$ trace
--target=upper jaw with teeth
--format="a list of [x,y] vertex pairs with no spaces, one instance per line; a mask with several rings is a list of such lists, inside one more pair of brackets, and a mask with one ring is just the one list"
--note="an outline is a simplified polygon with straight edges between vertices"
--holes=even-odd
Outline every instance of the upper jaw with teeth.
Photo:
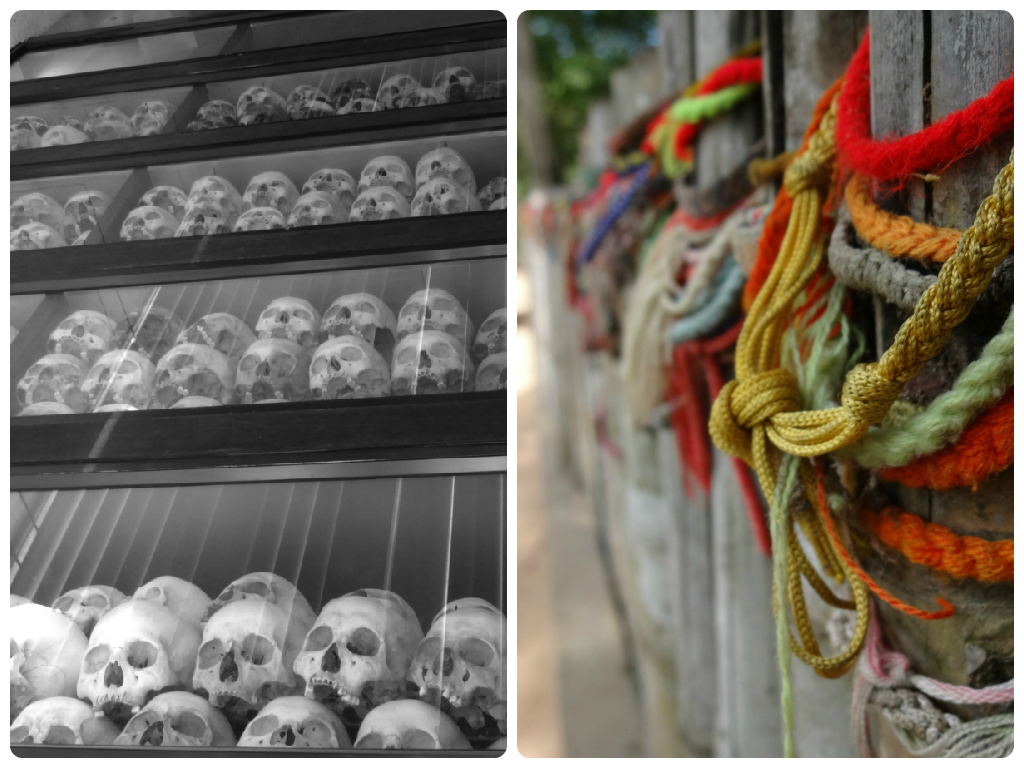
[[351,693],[341,687],[340,683],[321,675],[313,675],[307,684],[306,690],[305,694],[307,698],[315,699],[314,691],[316,686],[329,686],[338,696],[340,701],[355,707],[361,704],[360,696]]

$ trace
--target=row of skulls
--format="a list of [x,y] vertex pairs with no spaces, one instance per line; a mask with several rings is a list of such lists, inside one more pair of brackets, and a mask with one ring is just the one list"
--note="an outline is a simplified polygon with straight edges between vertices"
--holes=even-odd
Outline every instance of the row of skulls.
[[285,296],[272,301],[258,318],[254,333],[240,318],[222,312],[205,315],[188,327],[172,312],[156,305],[129,313],[120,323],[94,310],[77,310],[57,325],[48,338],[48,353],[29,368],[16,386],[16,396],[23,409],[20,415],[34,415],[213,406],[241,403],[286,402],[505,389],[507,385],[507,325],[505,308],[494,311],[477,330],[459,300],[443,289],[427,288],[411,295],[397,316],[378,297],[367,293],[346,294],[336,299],[323,316],[306,300]]
[[84,121],[72,116],[62,116],[56,125],[50,126],[45,119],[34,116],[23,116],[13,119],[10,124],[11,151],[42,147],[74,145],[91,141],[102,141],[160,134],[173,129],[172,116],[175,110],[168,101],[152,100],[141,103],[130,117],[114,106],[102,106],[92,111]]
[[479,597],[454,600],[435,616],[425,635],[413,609],[397,593],[364,588],[327,602],[318,616],[295,586],[276,574],[261,571],[234,580],[213,600],[192,583],[167,575],[144,584],[130,597],[110,586],[94,585],[68,591],[49,608],[12,595],[10,612],[11,743],[116,744],[143,746],[249,746],[338,748],[352,746],[348,729],[356,732],[355,747],[423,749],[470,748],[464,730],[477,741],[492,741],[504,733],[506,713],[506,624],[502,612]]

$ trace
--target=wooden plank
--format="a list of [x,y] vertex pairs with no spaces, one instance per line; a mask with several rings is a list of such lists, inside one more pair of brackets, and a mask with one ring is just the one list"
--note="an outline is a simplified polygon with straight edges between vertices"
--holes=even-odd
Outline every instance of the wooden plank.
[[694,31],[694,10],[664,10],[658,12],[658,25],[661,35],[659,50],[661,61],[663,90],[667,95],[688,87],[696,78],[693,41]]
[[761,10],[761,19],[763,78],[763,97],[765,120],[765,134],[768,158],[774,157],[786,151],[785,71],[784,50],[783,11]]

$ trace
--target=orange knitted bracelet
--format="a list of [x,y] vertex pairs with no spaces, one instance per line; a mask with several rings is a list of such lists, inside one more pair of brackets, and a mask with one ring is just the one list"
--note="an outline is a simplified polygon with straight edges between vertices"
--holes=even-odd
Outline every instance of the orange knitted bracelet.
[[900,552],[912,562],[945,572],[957,579],[972,578],[982,582],[991,583],[1012,581],[1014,573],[1013,539],[990,541],[971,536],[962,536],[942,525],[926,522],[916,515],[889,505],[878,514],[871,510],[863,510],[861,518],[868,529],[888,547]]

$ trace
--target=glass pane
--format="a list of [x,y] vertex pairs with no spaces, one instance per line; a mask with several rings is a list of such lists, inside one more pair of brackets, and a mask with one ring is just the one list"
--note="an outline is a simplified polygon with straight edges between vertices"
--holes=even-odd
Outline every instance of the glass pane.
[[429,265],[305,274],[51,294],[46,297],[21,297],[12,304],[12,329],[30,329],[34,347],[23,350],[13,398],[22,415],[197,407],[279,401],[291,402],[482,391],[506,388],[505,259],[495,258]]
[[[67,676],[35,677],[12,691],[12,720],[35,699],[64,694],[99,706],[127,744],[152,746],[130,708],[145,703],[152,677],[127,693],[126,706],[103,704],[121,665],[131,664],[135,622],[160,622],[174,627],[174,649],[196,663],[164,670],[162,683],[184,687],[208,698],[228,722],[223,741],[214,745],[271,746],[261,727],[250,727],[261,708],[274,706],[252,678],[220,672],[259,664],[274,681],[277,696],[307,696],[327,706],[335,743],[345,746],[379,732],[381,719],[410,717],[387,703],[393,696],[420,698],[434,720],[440,707],[448,731],[438,743],[399,739],[401,748],[485,748],[501,736],[504,724],[506,636],[505,625],[505,478],[503,474],[311,482],[153,487],[11,493],[12,594],[44,606],[54,606],[72,621],[51,626],[28,620],[39,608],[27,606],[24,622],[12,621],[13,664],[26,669],[36,662],[34,644],[57,632],[68,655],[50,663],[69,667]],[[441,677],[442,650],[462,669],[475,664],[469,681]],[[349,678],[337,669],[362,664],[363,676]],[[163,744],[180,748],[197,742],[176,740],[165,730]],[[134,646],[134,659],[151,653],[157,666],[157,649]],[[472,638],[472,652],[463,658],[461,648]],[[275,661],[256,662],[257,650]],[[457,709],[443,693],[462,699]],[[12,725],[32,727],[27,716]],[[138,604],[149,605],[144,619]]]
[[200,19],[210,13],[202,11],[150,10],[93,10],[85,11],[70,11],[46,31],[46,35],[88,32],[98,28],[105,28],[192,17]]

